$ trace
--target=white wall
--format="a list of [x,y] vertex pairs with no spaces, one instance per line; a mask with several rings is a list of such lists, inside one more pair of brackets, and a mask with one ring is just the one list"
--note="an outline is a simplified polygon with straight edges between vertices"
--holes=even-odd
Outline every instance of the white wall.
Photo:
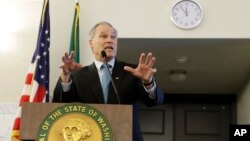
[[41,10],[41,2],[36,1],[36,2],[21,1],[7,0],[0,0],[0,20],[1,18],[0,27],[0,62],[1,66],[0,81],[0,88],[1,90],[0,95],[1,97],[0,102],[6,102],[4,103],[14,102],[18,102],[21,94],[22,88],[24,84],[25,77],[35,47],[37,38],[37,33],[38,29]]
[[[86,65],[92,61],[91,51],[87,46],[87,38],[89,29],[96,23],[103,20],[111,22],[119,31],[119,37],[140,38],[250,38],[250,33],[248,29],[250,24],[250,19],[246,13],[250,13],[249,0],[241,0],[241,3],[234,0],[208,0],[210,1],[197,0],[201,5],[204,10],[204,19],[200,26],[192,30],[182,30],[178,28],[171,23],[169,15],[171,6],[176,0],[125,0],[80,0],[81,11],[80,15],[81,57],[81,64]],[[43,0],[0,0],[0,38],[1,42],[0,51],[0,64],[2,64],[0,78],[1,97],[0,102],[18,102],[22,89],[28,67],[36,45],[37,36]],[[64,52],[68,50],[69,41],[73,16],[75,0],[50,0],[51,30],[51,50],[50,54],[51,58],[50,62],[51,67],[50,90],[51,94],[60,72],[59,67],[61,63],[61,57]]]
[[11,132],[13,125],[12,127],[13,121],[14,119],[17,114],[17,104],[1,104],[0,102],[0,126],[1,124],[0,133],[0,141],[10,141],[10,136]]
[[[87,45],[88,30],[96,23],[103,20],[111,22],[118,30],[120,38],[210,38],[250,38],[249,28],[250,22],[247,13],[250,13],[250,8],[247,7],[250,5],[250,0],[242,0],[238,3],[234,0],[211,0],[207,1],[197,0],[201,5],[204,11],[204,19],[199,27],[192,30],[181,30],[171,23],[169,15],[171,6],[176,0],[159,0],[155,1],[149,0],[107,0],[103,1],[97,0],[80,0],[81,12],[80,11],[81,61],[83,65],[89,64],[92,60],[91,52]],[[0,83],[1,95],[0,103],[18,103],[24,83],[25,78],[31,58],[35,49],[37,40],[37,36],[41,13],[43,0],[0,0],[0,40],[1,44],[0,49],[0,62],[1,66]],[[51,67],[50,88],[51,95],[54,87],[59,75],[61,62],[61,57],[64,52],[68,50],[69,41],[73,17],[75,0],[50,0],[51,32],[51,42],[50,63]]]
[[[103,20],[111,22],[118,30],[120,37],[131,38],[250,38],[250,20],[249,16],[250,10],[250,0],[242,0],[238,1],[234,0],[197,0],[201,5],[204,11],[204,19],[200,26],[192,30],[182,30],[173,25],[170,20],[170,11],[171,5],[177,0],[79,0],[81,8],[80,18],[81,54],[81,61],[83,65],[89,64],[92,60],[90,49],[87,46],[88,30],[96,23]],[[0,0],[0,62],[1,66],[0,73],[0,103],[18,103],[30,62],[32,56],[36,46],[39,25],[42,8],[43,0]],[[74,9],[75,0],[50,0],[51,30],[51,42],[50,63],[51,67],[50,88],[51,95],[60,72],[59,67],[61,63],[61,57],[64,52],[68,50],[70,36]],[[250,111],[245,107],[249,107],[248,101],[250,100],[250,88],[247,88],[243,95],[240,97],[238,105],[240,109],[238,114],[240,123],[249,123]]]

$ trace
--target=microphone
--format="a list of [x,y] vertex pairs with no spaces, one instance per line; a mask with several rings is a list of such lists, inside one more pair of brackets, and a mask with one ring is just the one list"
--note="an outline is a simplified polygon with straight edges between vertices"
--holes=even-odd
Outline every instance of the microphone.
[[[111,79],[111,82],[115,92],[117,99],[119,104],[122,104],[120,102],[120,98],[115,84],[110,71],[109,68],[104,67],[107,69],[108,69],[109,75]],[[107,55],[105,51],[103,50],[102,49],[101,54],[104,59],[104,62],[106,66],[108,66],[107,59]]]
[[106,59],[107,55],[105,51],[103,49],[101,52],[102,57],[105,59],[105,63],[106,61]]

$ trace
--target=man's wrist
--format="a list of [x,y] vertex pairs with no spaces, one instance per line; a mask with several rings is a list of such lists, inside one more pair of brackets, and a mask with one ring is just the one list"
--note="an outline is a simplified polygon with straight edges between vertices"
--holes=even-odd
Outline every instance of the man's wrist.
[[65,83],[71,82],[70,81],[70,73],[71,75],[70,71],[68,74],[62,73],[61,76],[61,81]]
[[152,85],[154,82],[154,80],[152,76],[149,80],[150,81],[142,81],[143,85],[146,87]]
[[154,80],[152,78],[151,81],[147,83],[145,82],[143,82],[144,87],[145,86],[149,86],[153,84]]

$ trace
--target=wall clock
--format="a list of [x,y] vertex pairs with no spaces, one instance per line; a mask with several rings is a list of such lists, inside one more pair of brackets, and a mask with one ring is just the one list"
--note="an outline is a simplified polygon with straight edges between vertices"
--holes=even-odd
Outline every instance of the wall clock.
[[201,23],[203,16],[203,11],[201,7],[198,3],[193,0],[179,0],[181,1],[177,1],[172,7],[171,12],[171,21],[177,26],[183,29],[191,29],[196,27]]

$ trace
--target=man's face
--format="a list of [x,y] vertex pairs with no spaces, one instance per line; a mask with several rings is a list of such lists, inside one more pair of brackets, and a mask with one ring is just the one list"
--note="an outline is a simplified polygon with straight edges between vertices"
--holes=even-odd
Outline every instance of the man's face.
[[103,61],[103,57],[101,55],[101,51],[104,49],[107,55],[107,59],[110,60],[110,59],[115,57],[117,52],[117,34],[113,28],[106,24],[102,24],[97,27],[93,37],[90,41],[89,39],[89,44],[91,48],[94,55],[95,59],[99,61]]

